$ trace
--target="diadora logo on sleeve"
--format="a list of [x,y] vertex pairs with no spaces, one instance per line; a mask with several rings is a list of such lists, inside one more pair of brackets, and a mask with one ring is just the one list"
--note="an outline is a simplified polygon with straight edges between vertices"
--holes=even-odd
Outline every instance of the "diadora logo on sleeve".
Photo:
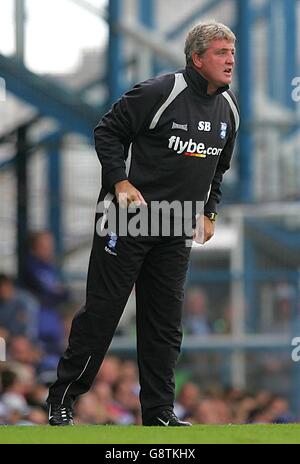
[[198,126],[198,130],[201,131],[210,132],[211,130],[211,122],[205,121],[199,121]]
[[190,139],[188,141],[184,141],[178,136],[173,136],[169,138],[169,148],[174,150],[177,154],[183,154],[186,156],[190,156],[202,158],[206,158],[207,155],[218,156],[222,153],[222,148],[212,147],[207,147],[203,142],[197,143]]

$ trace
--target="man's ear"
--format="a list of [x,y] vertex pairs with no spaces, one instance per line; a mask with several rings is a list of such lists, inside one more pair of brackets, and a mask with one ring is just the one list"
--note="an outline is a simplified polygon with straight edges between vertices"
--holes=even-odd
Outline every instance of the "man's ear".
[[196,68],[200,70],[202,67],[203,62],[201,57],[195,52],[192,53],[192,58],[193,64]]

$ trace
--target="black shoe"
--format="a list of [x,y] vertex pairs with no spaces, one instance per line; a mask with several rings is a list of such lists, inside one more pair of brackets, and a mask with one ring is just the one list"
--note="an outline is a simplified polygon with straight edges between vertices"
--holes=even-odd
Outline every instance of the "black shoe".
[[49,424],[52,426],[63,426],[74,425],[72,408],[59,404],[51,404],[53,403],[49,404]]
[[181,421],[174,413],[173,411],[169,410],[164,410],[160,411],[154,416],[149,420],[144,420],[143,423],[144,426],[191,426],[192,424],[188,422]]

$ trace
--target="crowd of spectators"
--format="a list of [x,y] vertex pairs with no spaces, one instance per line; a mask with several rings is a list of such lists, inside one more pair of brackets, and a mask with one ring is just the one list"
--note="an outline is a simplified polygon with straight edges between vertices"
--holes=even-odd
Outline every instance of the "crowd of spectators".
[[28,240],[28,252],[25,267],[24,279],[20,282],[16,282],[12,277],[0,271],[0,337],[5,340],[6,350],[6,362],[0,362],[0,423],[45,423],[45,396],[47,391],[48,383],[53,381],[58,361],[66,345],[67,329],[71,315],[67,310],[71,302],[71,296],[69,291],[62,281],[54,259],[54,245],[53,236],[47,231],[39,231],[31,234]]
[[[0,424],[24,425],[47,424],[47,413],[46,400],[49,385],[55,380],[57,363],[66,345],[70,322],[74,312],[70,313],[65,308],[72,307],[71,293],[63,283],[54,261],[54,245],[52,235],[46,231],[33,233],[30,237],[25,277],[21,287],[8,275],[0,272],[0,337],[5,340],[7,360],[0,363]],[[197,424],[283,423],[292,422],[296,420],[291,414],[288,402],[285,398],[272,395],[266,391],[260,391],[254,394],[231,388],[224,390],[213,388],[203,391],[192,377],[181,385],[176,400],[175,411],[179,418]],[[75,420],[77,424],[141,424],[138,374],[136,364],[132,359],[121,360],[110,354],[105,359],[90,391],[79,399],[75,406]],[[203,336],[213,332],[212,326],[208,320],[207,297],[203,291],[193,287],[187,294],[184,318],[184,326],[187,334]]]
[[64,327],[68,317],[66,310],[71,301],[70,293],[62,281],[54,261],[54,243],[52,235],[47,231],[40,231],[30,235],[28,242],[28,252],[23,282],[15,282],[13,278],[0,272],[0,336],[5,339],[8,345],[13,344],[15,337],[26,337],[29,343],[33,343],[40,352],[40,362],[46,368],[55,367],[64,347],[65,339],[65,331]]
[[[202,392],[198,384],[191,380],[182,384],[176,399],[175,411],[180,419],[188,420],[194,424],[233,424],[256,423],[287,423],[294,422],[295,418],[291,414],[288,402],[285,398],[262,391],[252,394],[234,388],[220,389],[212,388]],[[2,365],[0,372],[1,385],[0,394],[0,424],[23,425],[42,425],[47,423],[46,399],[49,385],[53,380],[54,373],[43,374],[37,374],[37,369],[40,353],[22,336],[14,337],[10,361]],[[119,424],[127,425],[132,424],[141,425],[138,376],[136,364],[132,359],[121,360],[113,355],[108,355],[105,359],[91,390],[79,398],[74,409],[76,424]]]

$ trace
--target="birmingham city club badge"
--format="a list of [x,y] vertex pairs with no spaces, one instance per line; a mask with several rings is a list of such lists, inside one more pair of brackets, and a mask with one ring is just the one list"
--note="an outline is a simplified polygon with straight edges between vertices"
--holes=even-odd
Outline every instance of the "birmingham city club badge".
[[227,123],[223,122],[221,122],[220,125],[221,126],[220,129],[220,137],[221,139],[225,139],[225,138],[227,134]]

